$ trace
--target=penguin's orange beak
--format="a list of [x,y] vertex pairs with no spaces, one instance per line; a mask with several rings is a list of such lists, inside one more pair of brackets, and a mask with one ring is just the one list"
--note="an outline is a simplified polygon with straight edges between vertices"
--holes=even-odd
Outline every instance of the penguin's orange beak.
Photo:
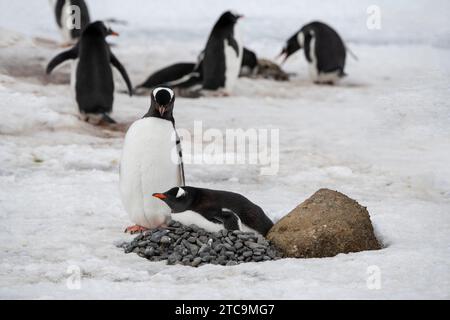
[[115,32],[116,31],[111,31],[111,34],[109,35],[115,36],[119,36],[119,33]]
[[156,198],[158,198],[162,200],[166,199],[166,195],[165,195],[161,193],[154,193],[152,196]]

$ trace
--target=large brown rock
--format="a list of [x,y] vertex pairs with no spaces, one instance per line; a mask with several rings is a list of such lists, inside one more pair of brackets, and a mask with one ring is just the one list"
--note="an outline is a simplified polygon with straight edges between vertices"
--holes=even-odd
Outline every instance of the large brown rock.
[[380,244],[375,236],[368,211],[354,200],[339,192],[326,189],[320,189],[272,227],[267,236],[282,252],[287,257],[305,258],[320,257],[328,257],[343,253],[380,249]]

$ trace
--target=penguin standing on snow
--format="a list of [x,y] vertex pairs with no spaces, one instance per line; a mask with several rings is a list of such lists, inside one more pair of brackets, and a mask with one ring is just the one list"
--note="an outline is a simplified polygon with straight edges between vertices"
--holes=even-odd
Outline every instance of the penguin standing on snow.
[[173,112],[175,97],[174,92],[168,87],[159,87],[152,90],[150,108],[143,118],[136,121],[131,125],[125,137],[120,170],[120,191],[123,204],[131,219],[136,225],[127,228],[126,232],[134,233],[151,228],[155,228],[165,223],[170,214],[170,209],[164,204],[151,195],[156,192],[175,186],[184,186],[184,173],[180,140],[176,132]]
[[[65,42],[69,44],[71,43],[75,43],[80,36],[85,27],[90,23],[90,18],[88,8],[84,0],[49,0],[54,10],[55,16],[56,21],[59,29],[63,36]],[[79,22],[79,28],[74,24]],[[75,15],[79,13],[81,15],[78,17]]]
[[160,199],[166,203],[174,214],[173,219],[187,225],[194,224],[211,232],[215,232],[222,229],[233,230],[251,231],[259,233],[265,236],[274,224],[265,214],[261,208],[243,196],[239,194],[231,192],[199,188],[184,186],[186,187],[175,187],[163,193],[153,193],[154,197]]
[[304,53],[310,67],[310,76],[315,83],[320,83],[333,84],[345,75],[344,70],[346,58],[346,48],[344,43],[336,31],[326,24],[316,21],[303,26],[298,32],[288,39],[287,43],[279,56],[285,56],[283,62],[291,55],[300,49],[304,47]]
[[223,13],[214,26],[212,30],[206,45],[202,65],[202,88],[205,90],[222,90],[225,95],[230,93],[239,75],[243,53],[243,47],[236,31],[236,22],[243,16],[228,11]]
[[78,63],[72,72],[72,83],[75,87],[75,97],[81,114],[85,116],[88,122],[92,118],[100,116],[102,120],[108,123],[116,123],[109,115],[112,111],[113,104],[114,86],[113,76],[111,64],[119,70],[127,85],[130,96],[132,95],[132,87],[127,72],[120,62],[111,51],[109,46],[105,40],[106,36],[111,35],[119,35],[110,29],[106,28],[102,21],[98,21],[91,24],[84,30],[78,43],[71,49],[61,53],[52,59],[49,63],[46,70],[47,75],[59,64],[69,59],[78,59]]

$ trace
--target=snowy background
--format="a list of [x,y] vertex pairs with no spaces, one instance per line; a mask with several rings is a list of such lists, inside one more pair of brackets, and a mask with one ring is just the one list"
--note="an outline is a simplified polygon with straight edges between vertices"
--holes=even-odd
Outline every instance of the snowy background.
[[[285,259],[272,262],[243,264],[235,267],[205,266],[197,269],[149,262],[133,254],[126,255],[114,244],[132,238],[122,232],[130,222],[121,205],[118,189],[118,174],[123,134],[94,127],[79,121],[68,86],[69,66],[65,65],[48,77],[43,74],[46,63],[62,49],[51,43],[61,40],[48,1],[0,1],[0,298],[112,298],[185,299],[258,298],[262,299],[331,298],[450,298],[450,30],[448,1],[283,1],[278,4],[267,0],[241,1],[206,1],[88,0],[92,19],[116,18],[126,20],[129,24],[112,26],[122,35],[114,41],[113,50],[127,69],[134,85],[143,81],[151,72],[172,62],[194,61],[218,16],[226,9],[234,9],[247,16],[240,23],[245,45],[262,57],[273,59],[288,37],[309,21],[319,19],[333,26],[358,56],[359,62],[349,58],[346,71],[350,75],[338,86],[316,86],[310,83],[303,52],[293,56],[285,65],[285,69],[297,75],[288,83],[261,80],[239,79],[234,95],[225,98],[177,99],[175,114],[178,127],[192,130],[195,120],[202,120],[204,128],[278,128],[280,132],[280,171],[276,176],[260,176],[258,166],[220,166],[190,165],[186,166],[187,182],[192,185],[240,192],[261,206],[274,221],[279,219],[321,187],[339,190],[368,207],[377,234],[385,246],[383,250],[349,254],[323,259]],[[123,123],[130,123],[146,113],[149,101],[148,97],[132,97],[116,92],[113,118]],[[368,5],[377,4],[381,10],[381,30],[369,30],[366,26]],[[68,267],[73,265],[81,268],[81,290],[71,290],[67,287]],[[374,265],[381,271],[381,289],[371,290],[367,287],[368,267]],[[126,88],[117,77],[117,91]]]

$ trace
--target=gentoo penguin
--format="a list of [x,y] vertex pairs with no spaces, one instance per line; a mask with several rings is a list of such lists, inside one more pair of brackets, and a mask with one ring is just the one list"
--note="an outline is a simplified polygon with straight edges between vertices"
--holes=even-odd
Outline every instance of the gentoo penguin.
[[149,111],[143,117],[132,124],[126,133],[120,167],[120,190],[122,202],[131,219],[136,225],[127,228],[126,232],[134,233],[151,228],[155,228],[165,223],[170,214],[170,209],[161,202],[151,196],[154,192],[174,186],[184,186],[184,173],[180,140],[176,132],[173,112],[175,97],[173,90],[167,87],[158,87],[152,91]]
[[302,48],[304,48],[304,53],[310,67],[310,76],[315,83],[323,83],[332,84],[345,75],[344,71],[346,56],[346,48],[342,40],[335,30],[323,23],[315,21],[304,26],[288,40],[280,55],[285,56],[283,62],[292,54]]
[[196,224],[208,231],[213,232],[221,229],[249,231],[257,232],[265,236],[274,224],[265,214],[261,208],[243,196],[239,194],[231,192],[207,189],[186,186],[184,187],[175,187],[163,193],[154,193],[153,197],[160,199],[168,205],[173,213],[172,218],[185,224]]
[[237,33],[236,24],[241,15],[228,11],[223,13],[214,26],[208,39],[204,52],[204,56],[202,66],[202,88],[205,90],[222,90],[226,95],[230,93],[238,77],[242,61],[243,51],[243,47]]
[[[80,37],[82,32],[86,26],[90,23],[90,18],[88,8],[84,0],[49,0],[54,10],[55,18],[58,26],[63,36],[64,40],[67,44],[73,44]],[[74,11],[72,6],[79,8]],[[79,17],[74,16],[79,13]],[[75,25],[79,22],[79,26]]]
[[48,75],[57,65],[69,59],[78,59],[78,63],[75,70],[72,74],[75,78],[74,84],[75,88],[75,97],[81,114],[86,117],[87,122],[92,118],[100,116],[101,120],[111,123],[116,122],[108,116],[112,110],[113,104],[114,84],[111,64],[119,70],[127,85],[130,96],[132,95],[132,87],[127,72],[120,62],[111,51],[109,46],[104,38],[109,35],[119,35],[110,29],[106,28],[102,21],[97,21],[87,26],[83,32],[80,39],[72,49],[61,53],[52,59],[49,63],[46,70]]

